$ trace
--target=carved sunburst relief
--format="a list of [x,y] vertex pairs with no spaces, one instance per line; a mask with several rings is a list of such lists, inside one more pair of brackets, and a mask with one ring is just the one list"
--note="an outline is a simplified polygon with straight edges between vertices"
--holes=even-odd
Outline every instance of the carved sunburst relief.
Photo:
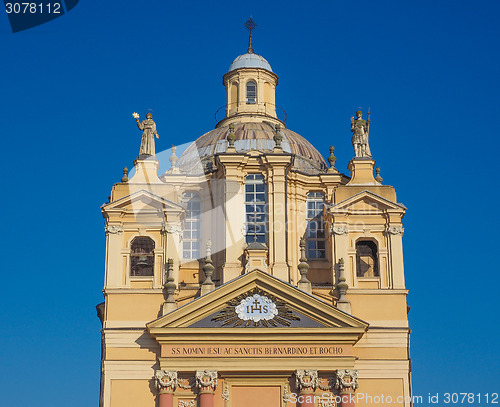
[[220,311],[218,315],[212,318],[212,321],[218,321],[222,322],[222,326],[239,327],[237,326],[248,327],[261,327],[259,326],[267,327],[290,326],[292,320],[300,320],[300,318],[289,308],[285,302],[266,292],[258,288],[254,289],[246,293],[240,295],[228,301],[227,306]]

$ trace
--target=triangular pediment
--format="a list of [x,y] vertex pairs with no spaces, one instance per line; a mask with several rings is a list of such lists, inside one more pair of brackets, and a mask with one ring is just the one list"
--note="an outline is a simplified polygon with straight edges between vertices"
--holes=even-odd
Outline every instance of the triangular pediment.
[[403,213],[407,210],[404,205],[397,203],[391,201],[372,192],[365,190],[354,195],[345,200],[331,206],[328,210],[332,213],[371,213],[398,212]]
[[166,199],[149,191],[142,189],[108,204],[104,204],[101,208],[103,213],[122,212],[131,212],[140,213],[155,212],[159,211],[167,213],[171,212],[178,213],[184,210],[184,207],[181,205]]
[[[208,329],[224,330],[233,328],[237,329],[248,328],[260,329],[289,328],[305,329],[324,328],[338,328],[353,329],[362,333],[366,330],[368,324],[351,315],[344,312],[295,287],[259,270],[255,270],[231,281],[152,322],[147,325],[151,333],[158,333],[163,329],[175,328]],[[276,318],[256,321],[242,319],[235,309],[244,300],[256,295],[265,298],[274,304]]]

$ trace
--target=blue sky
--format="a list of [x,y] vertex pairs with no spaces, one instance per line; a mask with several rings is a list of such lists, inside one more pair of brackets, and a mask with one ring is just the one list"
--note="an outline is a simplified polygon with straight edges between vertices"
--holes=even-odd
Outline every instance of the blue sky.
[[65,16],[30,30],[11,34],[6,13],[0,15],[0,107],[2,154],[3,282],[0,286],[1,339],[0,406],[85,407],[98,404],[99,385],[100,325],[93,306],[102,301],[105,238],[99,206],[106,201],[112,185],[120,179],[122,166],[132,167],[141,138],[130,113],[153,110],[161,138],[157,143],[157,151],[192,141],[215,126],[214,112],[226,102],[221,78],[234,58],[246,51],[247,34],[242,26],[251,14],[259,25],[254,35],[254,51],[266,58],[280,78],[276,102],[288,112],[287,126],[310,140],[326,158],[330,144],[336,145],[337,168],[347,173],[347,164],[353,155],[349,119],[359,107],[373,111],[369,145],[386,184],[395,185],[399,201],[409,208],[404,221],[405,272],[409,294],[414,395],[450,392],[499,392],[498,289],[500,283],[497,247],[498,220],[499,80],[500,1],[406,1],[240,2],[82,1]]

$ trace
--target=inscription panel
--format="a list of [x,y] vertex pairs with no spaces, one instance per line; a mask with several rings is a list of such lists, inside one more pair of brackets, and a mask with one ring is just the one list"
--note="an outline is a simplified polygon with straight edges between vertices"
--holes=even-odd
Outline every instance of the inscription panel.
[[325,344],[303,345],[278,344],[226,345],[210,345],[206,344],[198,345],[181,344],[177,345],[162,345],[162,357],[173,358],[181,358],[192,357],[196,358],[219,357],[239,358],[246,357],[264,357],[282,357],[286,358],[295,357],[339,357],[352,356],[352,345],[337,345]]

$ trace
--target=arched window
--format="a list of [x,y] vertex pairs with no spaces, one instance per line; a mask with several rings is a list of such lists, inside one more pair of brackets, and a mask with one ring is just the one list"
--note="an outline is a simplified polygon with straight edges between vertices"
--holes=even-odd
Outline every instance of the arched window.
[[186,212],[186,216],[184,223],[182,245],[183,259],[190,260],[200,259],[201,222],[201,202],[200,197],[197,193],[191,192],[185,192],[183,199],[187,206]]
[[246,92],[247,104],[256,104],[257,92],[257,86],[255,81],[248,81],[246,85]]
[[365,241],[358,241],[356,244],[356,257],[357,277],[379,277],[378,260],[378,252],[376,243],[372,241],[367,240]]
[[307,228],[306,234],[307,246],[307,259],[322,259],[326,258],[326,240],[325,227],[323,217],[324,195],[320,192],[308,192],[306,199],[307,210],[306,214]]
[[246,222],[246,243],[257,242],[267,244],[267,195],[266,186],[264,182],[264,178],[262,174],[249,174],[245,179],[245,200]]
[[131,266],[130,271],[131,276],[154,276],[154,255],[155,243],[150,237],[137,237],[132,240],[131,247],[130,262]]

